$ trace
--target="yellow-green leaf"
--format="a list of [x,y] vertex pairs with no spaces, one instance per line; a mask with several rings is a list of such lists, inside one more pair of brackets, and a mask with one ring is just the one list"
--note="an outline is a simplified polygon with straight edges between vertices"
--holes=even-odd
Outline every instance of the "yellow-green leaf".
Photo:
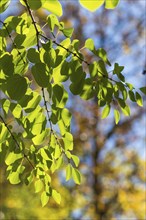
[[73,179],[76,184],[80,184],[81,182],[81,175],[79,171],[75,168],[72,167],[72,175]]
[[110,105],[106,105],[103,110],[102,113],[102,119],[106,118],[109,114],[110,112]]
[[41,198],[41,202],[43,208],[48,202],[49,200],[49,198],[48,194],[44,191],[43,193],[42,191]]
[[59,193],[55,190],[53,189],[52,193],[52,197],[53,197],[56,203],[60,204],[61,200],[61,196],[60,193]]
[[105,0],[105,8],[108,9],[113,9],[118,5],[119,1],[120,0]]
[[40,179],[36,181],[35,184],[35,192],[37,193],[41,191],[43,187],[43,183]]
[[42,7],[50,12],[51,12],[56,15],[58,16],[62,16],[63,13],[61,4],[60,3],[58,0],[48,0],[50,1],[45,1],[43,5],[42,6]]
[[141,96],[137,91],[136,93],[136,101],[138,105],[142,107],[143,105],[143,101]]
[[71,178],[72,174],[72,168],[71,164],[68,164],[66,168],[66,181],[67,181]]
[[103,4],[105,0],[79,0],[80,3],[83,7],[92,12],[96,10]]
[[116,109],[114,109],[115,124],[116,123],[117,125],[120,119],[120,114],[118,110]]

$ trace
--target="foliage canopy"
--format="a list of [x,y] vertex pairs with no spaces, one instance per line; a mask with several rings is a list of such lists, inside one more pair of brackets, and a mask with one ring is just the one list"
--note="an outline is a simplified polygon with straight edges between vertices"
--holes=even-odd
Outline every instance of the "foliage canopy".
[[[137,91],[132,84],[125,81],[125,78],[122,72],[124,68],[117,63],[112,67],[106,52],[103,48],[96,48],[94,41],[90,38],[86,40],[83,48],[80,48],[79,39],[72,40],[73,28],[66,28],[63,23],[56,17],[62,15],[62,6],[58,0],[49,1],[41,0],[35,2],[31,0],[20,0],[20,2],[25,8],[25,12],[18,16],[9,16],[4,21],[0,20],[1,25],[0,34],[1,47],[0,50],[0,85],[2,96],[0,101],[2,113],[0,116],[1,121],[0,128],[0,149],[1,159],[7,166],[7,178],[11,184],[17,184],[21,182],[28,184],[34,182],[35,192],[41,194],[41,202],[43,207],[47,204],[51,195],[59,205],[61,201],[61,197],[58,191],[52,187],[51,179],[51,175],[59,170],[64,163],[66,166],[66,181],[72,178],[76,184],[81,184],[81,174],[77,168],[79,164],[79,158],[72,153],[73,149],[73,136],[71,132],[71,114],[67,106],[67,101],[69,102],[70,93],[80,96],[84,100],[88,100],[96,97],[98,106],[103,108],[101,118],[106,118],[113,109],[116,125],[119,121],[121,112],[126,116],[130,116],[130,108],[126,101],[129,99],[141,106],[143,105],[142,97],[140,92],[146,93],[144,86]],[[32,11],[43,8],[51,12],[46,18],[45,24],[36,21]],[[7,118],[11,113],[21,130],[15,131],[14,126],[8,125]],[[89,6],[86,1],[80,0],[80,3],[92,11],[102,5],[104,1],[101,1],[100,5],[95,1],[96,7],[94,4]],[[9,6],[11,0],[2,0],[0,7],[0,12],[3,13]],[[84,51],[94,54],[95,58],[93,62],[89,63],[86,59]],[[105,1],[106,8],[114,8],[118,3],[118,1]],[[32,168],[29,172],[28,164]]]

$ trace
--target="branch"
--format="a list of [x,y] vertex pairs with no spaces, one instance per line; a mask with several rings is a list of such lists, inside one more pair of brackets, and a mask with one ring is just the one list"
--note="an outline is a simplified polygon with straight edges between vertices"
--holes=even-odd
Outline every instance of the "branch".
[[36,25],[36,22],[34,18],[31,10],[28,4],[27,0],[23,0],[25,3],[30,16],[36,32],[37,42],[37,44],[38,52],[40,48],[39,43],[39,33],[38,29]]
[[23,58],[23,56],[22,56],[20,51],[18,50],[17,46],[12,37],[6,25],[3,21],[0,20],[0,23],[2,23],[6,30],[10,39],[11,39],[11,41],[16,50],[17,50],[18,54],[23,62],[24,66],[26,63],[26,62]]

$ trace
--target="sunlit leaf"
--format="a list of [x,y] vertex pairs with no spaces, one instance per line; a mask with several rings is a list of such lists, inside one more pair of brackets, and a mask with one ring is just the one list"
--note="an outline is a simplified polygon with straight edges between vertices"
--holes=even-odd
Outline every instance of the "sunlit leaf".
[[66,181],[68,181],[72,176],[72,168],[71,164],[68,164],[66,168]]
[[116,123],[117,125],[120,119],[120,114],[118,110],[116,109],[114,109],[115,124]]
[[136,101],[138,105],[142,107],[143,105],[143,101],[141,96],[137,91],[136,93]]
[[102,119],[103,119],[107,117],[109,115],[110,111],[110,105],[107,104],[104,108],[102,112],[102,117],[101,115]]
[[91,1],[87,0],[79,0],[80,4],[84,7],[90,11],[92,11],[92,12],[96,10],[103,4],[105,0],[99,0],[101,1],[97,0],[89,0]]
[[5,161],[6,164],[9,165],[13,163],[17,160],[22,158],[23,157],[22,153],[18,153],[10,152],[7,157]]
[[2,13],[7,9],[9,5],[11,0],[2,0],[0,4],[0,13]]
[[120,0],[105,0],[105,8],[110,9],[114,9],[118,4]]
[[55,190],[53,188],[52,192],[52,196],[56,202],[56,203],[60,204],[61,200],[61,196],[60,193],[59,193]]
[[49,200],[49,196],[48,195],[44,190],[41,195],[41,203],[43,208],[48,202]]
[[74,181],[76,184],[80,184],[81,182],[81,175],[79,171],[75,168],[72,167],[72,177]]
[[39,179],[40,180],[36,180],[35,185],[35,191],[36,193],[40,192],[43,188],[43,186],[44,186],[42,181]]
[[62,16],[63,13],[61,4],[60,3],[58,0],[53,0],[45,1],[43,0],[44,3],[43,3],[42,7],[50,12],[51,12],[56,15],[58,16]]

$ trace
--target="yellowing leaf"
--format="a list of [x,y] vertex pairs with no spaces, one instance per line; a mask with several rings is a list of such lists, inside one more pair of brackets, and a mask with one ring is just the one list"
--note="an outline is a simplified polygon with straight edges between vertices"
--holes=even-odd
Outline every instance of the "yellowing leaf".
[[80,4],[85,8],[92,12],[96,10],[103,4],[105,0],[79,0]]

